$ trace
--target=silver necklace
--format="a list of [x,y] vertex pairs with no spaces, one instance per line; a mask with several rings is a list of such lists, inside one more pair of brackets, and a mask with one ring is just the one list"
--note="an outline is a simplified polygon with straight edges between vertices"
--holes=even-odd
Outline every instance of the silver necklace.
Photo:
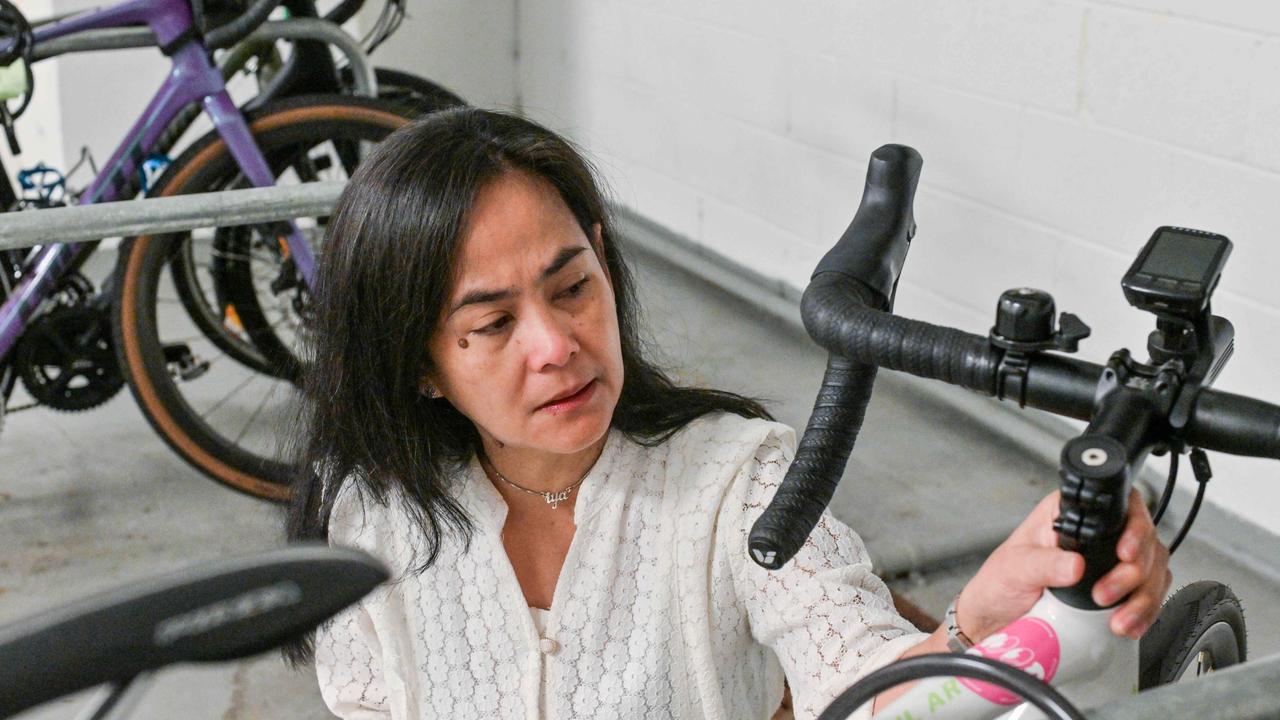
[[568,499],[572,491],[582,483],[590,472],[590,467],[580,479],[569,486],[557,492],[533,490],[522,486],[506,478],[486,456],[482,456],[484,460],[500,480],[526,493],[543,497],[546,503],[554,509],[558,508],[558,505]]

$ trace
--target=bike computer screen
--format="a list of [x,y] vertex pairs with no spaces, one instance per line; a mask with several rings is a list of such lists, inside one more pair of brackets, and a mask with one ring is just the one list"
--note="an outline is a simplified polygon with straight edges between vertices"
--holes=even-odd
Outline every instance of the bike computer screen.
[[1193,229],[1164,226],[1156,230],[1122,280],[1122,287],[1127,299],[1132,305],[1151,312],[1172,314],[1189,319],[1204,312],[1232,248],[1231,240],[1221,235]]

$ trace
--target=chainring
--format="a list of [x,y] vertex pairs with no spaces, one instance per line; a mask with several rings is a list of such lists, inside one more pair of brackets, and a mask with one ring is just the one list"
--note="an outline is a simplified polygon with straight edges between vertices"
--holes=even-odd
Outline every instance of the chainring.
[[14,364],[26,390],[38,403],[61,411],[82,411],[101,405],[113,397],[124,386],[124,379],[113,348],[109,317],[106,311],[85,305],[53,308],[32,322],[25,331],[15,353]]

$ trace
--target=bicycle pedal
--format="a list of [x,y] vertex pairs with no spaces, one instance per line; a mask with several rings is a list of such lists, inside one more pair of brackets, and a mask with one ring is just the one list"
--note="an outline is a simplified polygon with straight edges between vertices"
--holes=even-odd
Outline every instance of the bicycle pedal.
[[210,362],[196,357],[185,343],[177,343],[164,346],[164,355],[167,366],[171,375],[184,381],[191,381],[203,375],[210,368]]

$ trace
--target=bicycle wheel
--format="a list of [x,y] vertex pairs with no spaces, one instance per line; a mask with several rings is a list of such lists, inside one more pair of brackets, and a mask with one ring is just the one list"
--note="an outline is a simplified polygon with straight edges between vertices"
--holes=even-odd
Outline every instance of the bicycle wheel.
[[1246,630],[1241,604],[1229,586],[1213,581],[1199,581],[1183,587],[1167,600],[1158,620],[1140,641],[1140,664],[1139,689],[1146,689],[1209,673],[1242,662],[1246,659]]
[[[286,500],[293,471],[278,431],[292,421],[299,397],[292,373],[282,372],[254,343],[263,331],[292,351],[305,329],[305,289],[276,282],[290,265],[271,227],[252,226],[249,232],[233,233],[241,252],[225,258],[228,235],[217,228],[202,228],[183,233],[132,238],[122,246],[117,272],[114,324],[116,344],[131,389],[144,415],[165,441],[194,467],[229,487],[264,499]],[[375,100],[343,96],[291,98],[264,107],[247,118],[256,141],[282,183],[326,178],[348,170],[353,157],[409,121],[396,105]],[[154,195],[174,195],[238,185],[239,169],[221,139],[212,133],[194,144],[175,162]],[[214,281],[215,264],[245,268],[241,279],[257,291],[251,307],[235,308],[234,318],[218,314],[219,292],[248,293],[234,281]],[[321,225],[313,218],[299,218],[297,225],[316,240]],[[315,170],[302,179],[295,170],[301,166]]]
[[[234,338],[230,338],[233,356],[262,371],[286,377],[295,377],[298,366],[287,342],[280,342],[255,303],[262,291],[254,286],[259,281],[249,276],[254,256],[248,228],[220,228],[214,245],[216,252],[212,274],[222,319],[218,327],[227,328],[226,307],[234,308],[236,312],[232,322],[239,325],[252,344],[252,349],[246,348]],[[460,98],[448,90],[420,76],[385,68],[378,68],[379,99],[397,103],[406,114],[416,117],[465,104]],[[298,180],[308,182],[315,179],[319,171],[306,155],[286,152],[264,152],[276,175],[290,168]],[[353,170],[355,153],[351,148],[340,146],[339,157],[347,174]],[[297,287],[301,281],[287,266],[274,282]],[[275,253],[284,246],[277,243],[260,246],[263,251]],[[315,232],[322,232],[326,219],[320,218]],[[288,262],[277,254],[277,263]],[[183,292],[184,299],[193,294]]]
[[[231,357],[262,372],[288,378],[297,374],[297,363],[286,343],[279,342],[259,311],[255,299],[259,293],[249,275],[254,255],[250,250],[254,243],[248,238],[251,228],[218,228],[210,274],[215,286],[208,292],[201,292],[196,286],[200,283],[192,271],[193,261],[176,257],[174,263],[185,263],[184,267],[175,267],[176,288],[179,297],[202,329]],[[401,106],[403,112],[415,117],[466,103],[444,88],[416,75],[379,67],[379,97]],[[317,172],[306,156],[264,152],[277,178],[291,165],[296,179],[303,182],[315,179]],[[278,244],[259,244],[257,253],[276,253],[276,264],[288,260],[278,255]],[[339,156],[348,175],[354,165],[353,152],[347,147]],[[217,189],[245,188],[248,184],[240,177]],[[296,285],[300,278],[288,278],[289,268],[276,279]],[[316,233],[322,233],[324,219],[317,219]],[[212,305],[204,301],[205,296],[217,300]]]
[[[413,112],[417,116],[448,108],[467,105],[463,99],[448,89],[430,80],[408,72],[382,67],[374,67],[378,98],[394,102]],[[341,68],[340,75],[345,88],[351,88],[354,83],[353,73],[349,67]]]

